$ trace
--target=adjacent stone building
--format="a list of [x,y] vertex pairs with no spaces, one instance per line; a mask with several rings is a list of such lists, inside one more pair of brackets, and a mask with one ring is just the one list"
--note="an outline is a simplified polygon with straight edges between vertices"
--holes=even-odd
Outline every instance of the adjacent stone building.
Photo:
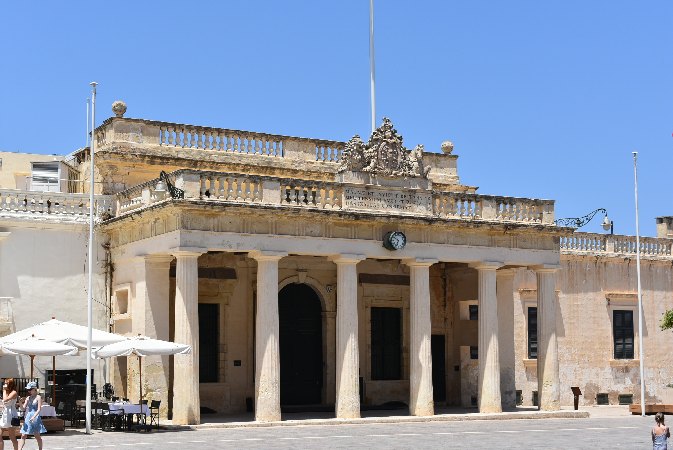
[[[639,402],[638,342],[642,337],[647,362],[646,393],[648,402],[669,401],[672,360],[666,350],[670,336],[658,329],[661,313],[673,307],[673,261],[670,217],[657,218],[659,237],[641,239],[644,334],[638,335],[634,237],[582,233],[555,225],[554,201],[478,194],[475,187],[461,183],[452,144],[445,142],[438,153],[427,152],[419,145],[409,151],[388,118],[365,142],[357,135],[347,143],[126,118],[121,113],[105,121],[94,133],[97,175],[101,192],[97,197],[99,245],[107,262],[99,268],[110,289],[100,293],[98,320],[119,333],[144,335],[193,345],[193,354],[144,359],[144,397],[162,400],[162,412],[178,423],[199,423],[201,406],[222,414],[254,410],[257,421],[280,420],[281,410],[334,408],[337,417],[358,417],[362,408],[393,403],[407,404],[412,415],[433,415],[436,405],[476,407],[483,412],[497,412],[524,404],[551,411],[572,404],[571,385],[583,389],[582,404]],[[0,189],[0,227],[6,227],[5,216],[20,217],[26,229],[47,218],[57,218],[63,225],[76,211],[48,208],[43,194]],[[105,370],[118,392],[135,399],[137,358],[118,358]],[[0,277],[16,277],[6,267],[16,251],[12,232],[0,245]],[[72,253],[84,257],[85,246],[72,245]],[[87,160],[87,150],[77,153],[78,162]],[[85,295],[70,305],[85,306]]]

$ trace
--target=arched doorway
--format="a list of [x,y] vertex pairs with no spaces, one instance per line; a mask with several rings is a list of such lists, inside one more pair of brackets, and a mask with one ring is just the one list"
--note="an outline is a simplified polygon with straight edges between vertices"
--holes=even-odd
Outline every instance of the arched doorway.
[[289,284],[279,292],[279,325],[280,375],[280,399],[281,405],[317,405],[321,403],[323,376],[322,325],[322,309],[319,297],[312,288],[304,284]]

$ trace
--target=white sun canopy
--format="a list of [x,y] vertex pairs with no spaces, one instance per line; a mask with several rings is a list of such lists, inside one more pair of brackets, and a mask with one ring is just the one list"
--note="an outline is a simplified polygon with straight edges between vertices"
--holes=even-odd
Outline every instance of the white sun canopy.
[[[72,346],[81,349],[87,349],[87,327],[67,322],[51,319],[51,320],[37,324],[9,335],[0,338],[0,345],[17,342],[33,337],[44,340]],[[93,328],[92,333],[92,347],[99,347],[126,340],[127,337],[120,335],[99,330]]]
[[3,354],[17,355],[44,356],[77,355],[78,349],[73,346],[36,338],[32,336],[28,338],[12,342],[4,342],[0,344],[0,348]]
[[144,336],[131,337],[119,342],[107,345],[96,350],[93,353],[95,358],[104,358],[108,357],[133,355],[142,356],[169,355],[182,354],[191,353],[191,346],[172,342],[154,339]]

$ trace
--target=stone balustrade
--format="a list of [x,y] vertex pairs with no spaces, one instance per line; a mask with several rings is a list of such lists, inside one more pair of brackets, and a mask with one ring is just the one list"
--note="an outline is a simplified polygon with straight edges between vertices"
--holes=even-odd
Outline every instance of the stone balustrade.
[[113,117],[105,121],[95,132],[96,144],[100,148],[117,143],[124,143],[138,145],[145,145],[196,150],[207,150],[222,153],[242,154],[256,156],[317,161],[334,163],[338,160],[345,144],[342,142],[277,135],[221,128],[217,128],[135,119]]
[[433,193],[433,209],[436,216],[443,218],[455,218],[472,219],[493,220],[505,222],[516,222],[550,224],[554,223],[554,201],[506,197],[501,197],[473,194],[464,194],[448,192]]
[[[32,217],[38,216],[51,217],[55,219],[88,220],[90,210],[89,205],[90,198],[89,194],[46,192],[4,189],[0,189],[0,214],[5,215]],[[114,196],[96,195],[94,208],[98,216],[105,214],[114,215]]]
[[[610,235],[578,232],[570,236],[561,237],[560,242],[560,247],[562,252],[572,254],[572,253],[581,254],[592,253],[608,255],[636,255],[637,251],[636,236]],[[673,256],[673,240],[662,238],[640,237],[640,250],[641,256],[648,257],[669,257]]]
[[[343,210],[358,212],[359,208],[346,206],[345,197],[347,183],[292,179],[235,173],[224,173],[183,169],[172,173],[170,177],[177,188],[184,190],[184,198],[188,200],[233,202],[310,209]],[[445,219],[480,220],[496,222],[510,222],[547,225],[553,225],[553,201],[489,196],[449,192],[433,192],[430,208],[428,215]],[[159,179],[155,179],[117,194],[117,213],[121,215],[167,199],[168,193],[155,191]],[[382,213],[410,215],[405,210],[383,209]],[[406,197],[411,198],[415,189],[410,191],[404,190]]]
[[154,179],[121,192],[116,195],[116,211],[118,215],[125,214],[149,205],[165,200],[169,195],[167,191],[157,191],[157,185],[160,179]]

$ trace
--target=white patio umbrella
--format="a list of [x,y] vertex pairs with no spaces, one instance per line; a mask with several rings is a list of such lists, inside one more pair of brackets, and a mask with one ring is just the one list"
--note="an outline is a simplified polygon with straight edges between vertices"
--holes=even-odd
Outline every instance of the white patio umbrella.
[[[51,320],[37,324],[9,335],[0,338],[0,344],[6,342],[13,342],[25,339],[32,336],[37,338],[68,345],[71,345],[80,349],[86,349],[88,328],[84,326],[58,320],[52,318]],[[92,329],[92,347],[99,347],[127,339],[125,336],[107,332],[100,330]]]
[[94,358],[103,358],[121,356],[137,355],[139,359],[139,377],[140,385],[139,404],[142,404],[142,356],[161,356],[191,353],[192,349],[189,345],[154,339],[145,336],[139,335],[119,342],[107,345],[98,349],[93,352]]
[[68,345],[37,338],[33,335],[28,338],[11,342],[4,342],[0,343],[0,349],[4,355],[26,355],[30,356],[31,362],[31,367],[30,378],[33,378],[34,366],[33,364],[35,356],[45,356],[74,355],[78,353],[78,349],[72,345]]
[[[52,317],[49,321],[43,322],[0,338],[0,348],[4,348],[7,344],[11,344],[25,340],[32,337],[54,343],[66,345],[83,350],[87,348],[88,327],[58,320]],[[93,328],[92,333],[92,347],[99,347],[127,339],[125,336],[94,329]],[[55,404],[55,357],[52,361],[53,368],[52,373],[54,378],[52,395]],[[31,358],[31,379],[32,377],[32,368],[33,358]]]

